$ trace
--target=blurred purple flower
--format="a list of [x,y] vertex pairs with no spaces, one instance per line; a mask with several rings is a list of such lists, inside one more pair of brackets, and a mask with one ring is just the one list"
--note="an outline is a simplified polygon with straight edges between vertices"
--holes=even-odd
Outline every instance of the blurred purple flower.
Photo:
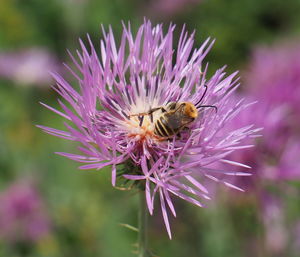
[[300,222],[299,220],[295,223],[297,224],[293,224],[292,233],[293,231],[292,236],[292,240],[291,238],[292,243],[292,247],[294,254],[295,252],[295,257],[300,251]]
[[13,184],[7,189],[0,194],[0,238],[2,238],[6,241],[11,243],[23,241],[29,241],[33,242],[48,234],[50,229],[49,219],[44,208],[42,200],[32,184],[27,181],[20,181]]
[[[291,112],[300,116],[300,106],[299,102],[300,90],[300,41],[296,41],[294,42],[289,42],[278,44],[272,47],[259,47],[254,51],[249,70],[246,77],[246,82],[249,93],[251,93],[257,97],[261,97],[266,102],[274,107],[287,108],[286,112]],[[296,120],[297,127],[299,128],[299,122]]]
[[257,48],[254,52],[249,71],[245,74],[247,91],[244,93],[257,100],[257,104],[246,110],[240,118],[235,120],[235,126],[238,127],[251,123],[263,128],[263,137],[259,139],[258,144],[255,150],[251,149],[247,152],[237,152],[234,156],[240,161],[247,164],[251,163],[254,172],[257,176],[270,179],[300,179],[300,164],[298,159],[300,147],[299,143],[300,137],[300,104],[299,100],[300,94],[300,42],[297,44],[291,43],[276,45],[269,48],[263,47]]
[[287,244],[287,232],[286,230],[282,203],[279,201],[278,197],[274,197],[269,194],[265,193],[262,198],[262,215],[263,221],[265,228],[265,237],[266,249],[271,256],[281,256],[285,252]]
[[31,48],[16,52],[4,52],[0,53],[0,77],[3,77],[12,80],[16,83],[23,85],[31,84],[40,85],[47,85],[53,80],[49,72],[50,71],[58,71],[60,66],[55,58],[51,53],[44,49],[40,48]]
[[[82,52],[77,52],[79,61],[71,55],[72,59],[81,75],[70,69],[71,72],[79,82],[79,91],[75,90],[71,85],[58,74],[54,74],[57,84],[56,91],[69,103],[68,107],[59,100],[63,113],[44,104],[48,108],[68,120],[72,125],[65,123],[67,132],[43,126],[38,126],[48,133],[59,137],[81,143],[79,149],[83,154],[57,153],[79,162],[86,163],[80,169],[100,169],[106,166],[112,166],[112,185],[116,184],[116,176],[120,175],[144,187],[149,213],[153,213],[155,195],[159,194],[162,212],[169,236],[171,237],[167,209],[177,216],[170,195],[174,195],[202,207],[199,198],[210,199],[208,190],[203,183],[204,178],[218,182],[238,190],[243,190],[223,180],[225,175],[250,175],[243,172],[233,172],[216,169],[216,163],[223,162],[238,166],[247,167],[242,164],[231,161],[226,158],[232,151],[247,147],[240,142],[257,131],[250,125],[231,131],[226,130],[231,120],[243,109],[247,107],[243,100],[236,100],[232,96],[238,86],[235,73],[226,77],[223,68],[217,71],[210,79],[206,79],[207,64],[202,73],[203,60],[213,44],[208,38],[198,49],[193,50],[194,34],[189,35],[183,28],[176,51],[173,47],[173,35],[174,25],[170,25],[167,34],[163,34],[162,25],[153,26],[146,20],[134,37],[129,26],[124,25],[122,38],[118,49],[111,28],[106,33],[103,28],[104,40],[101,40],[101,53],[99,58],[89,38],[90,53],[80,40]],[[201,105],[216,105],[217,112],[212,108],[199,108],[198,118],[190,124],[189,129],[181,131],[181,136],[173,136],[167,139],[155,134],[155,123],[162,114],[161,110],[153,113],[153,122],[150,115],[130,116],[134,114],[146,113],[153,108],[165,106],[171,102],[190,102],[195,104],[201,99]],[[119,169],[119,163],[129,167],[126,171]]]
[[184,11],[185,12],[190,9],[191,9],[196,5],[203,1],[201,0],[151,0],[149,3],[147,8],[150,16],[161,17],[159,18],[170,17],[180,13]]

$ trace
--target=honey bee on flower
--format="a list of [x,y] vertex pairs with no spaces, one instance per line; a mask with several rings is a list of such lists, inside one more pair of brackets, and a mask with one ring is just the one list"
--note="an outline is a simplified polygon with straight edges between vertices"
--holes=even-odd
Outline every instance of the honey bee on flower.
[[[153,108],[148,111],[148,112],[129,115],[129,118],[137,116],[139,121],[139,127],[143,127],[144,117],[146,116],[150,117],[150,120],[154,127],[153,134],[157,136],[162,139],[167,139],[175,135],[179,135],[180,131],[184,129],[198,117],[198,108],[214,108],[217,110],[217,106],[205,105],[199,105],[205,94],[208,88],[205,85],[205,91],[203,95],[199,101],[196,105],[190,102],[171,102],[164,106]],[[154,119],[154,113],[159,112],[161,114]],[[149,127],[149,122],[147,124]]]

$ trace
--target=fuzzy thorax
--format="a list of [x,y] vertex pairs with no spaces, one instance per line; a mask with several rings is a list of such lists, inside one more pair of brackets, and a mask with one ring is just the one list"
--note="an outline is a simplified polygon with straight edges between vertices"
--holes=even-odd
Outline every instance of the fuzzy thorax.
[[198,111],[194,105],[194,104],[190,102],[186,102],[185,108],[184,111],[185,115],[191,118],[195,118],[194,119],[198,117]]

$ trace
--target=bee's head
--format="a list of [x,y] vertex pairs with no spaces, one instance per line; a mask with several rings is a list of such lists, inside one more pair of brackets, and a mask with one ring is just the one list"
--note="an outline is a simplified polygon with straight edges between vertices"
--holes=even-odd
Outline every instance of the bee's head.
[[185,102],[184,105],[183,111],[185,115],[191,118],[196,119],[198,115],[198,111],[194,104],[189,102]]

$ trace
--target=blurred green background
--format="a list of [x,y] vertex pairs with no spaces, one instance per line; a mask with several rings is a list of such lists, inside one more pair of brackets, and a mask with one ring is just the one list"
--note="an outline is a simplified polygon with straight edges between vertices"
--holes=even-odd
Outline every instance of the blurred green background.
[[[123,222],[136,226],[137,216],[137,196],[134,192],[117,190],[111,187],[110,170],[94,171],[79,171],[75,162],[54,154],[55,151],[73,152],[74,143],[44,134],[35,125],[39,124],[63,129],[62,119],[39,104],[41,102],[57,107],[57,94],[50,88],[54,83],[47,71],[52,70],[65,74],[62,63],[71,63],[66,48],[73,52],[79,47],[78,38],[86,39],[86,33],[90,34],[97,47],[101,35],[100,24],[112,26],[118,39],[121,32],[121,21],[131,21],[134,32],[147,16],[153,23],[162,22],[167,24],[171,21],[178,25],[177,34],[184,23],[190,32],[196,29],[196,43],[200,44],[209,36],[217,39],[207,59],[211,71],[226,64],[229,72],[240,70],[242,75],[249,62],[252,49],[259,45],[270,45],[283,39],[300,37],[300,0],[226,0],[66,0],[0,0],[0,197],[0,204],[10,206],[10,201],[35,201],[31,208],[19,212],[25,213],[14,220],[0,221],[0,256],[7,257],[27,256],[38,257],[96,257],[126,257],[134,256],[137,233],[118,225]],[[280,186],[271,182],[266,186],[283,204],[271,211],[271,216],[281,210],[280,214],[271,226],[279,226],[279,244],[278,235],[270,233],[264,220],[261,202],[257,192],[240,193],[229,190],[220,185],[216,191],[216,198],[204,210],[179,200],[175,200],[179,216],[172,220],[173,241],[169,241],[158,207],[150,222],[150,247],[158,257],[188,257],[300,256],[300,219],[299,184],[295,182],[282,182]],[[40,214],[38,224],[32,223],[36,230],[28,232],[27,224],[31,211]],[[11,226],[16,226],[19,218],[21,225],[11,232]],[[274,236],[275,247],[270,245],[270,236]],[[0,215],[11,215],[0,207]]]

